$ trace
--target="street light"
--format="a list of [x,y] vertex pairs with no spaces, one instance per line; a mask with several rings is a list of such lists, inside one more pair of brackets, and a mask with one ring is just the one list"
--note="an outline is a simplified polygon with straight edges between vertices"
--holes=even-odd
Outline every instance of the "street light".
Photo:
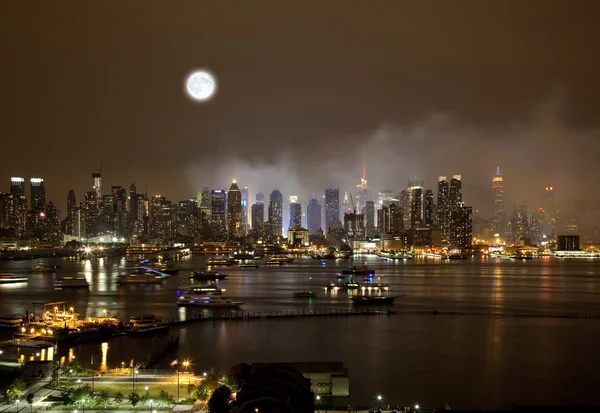
[[182,363],[187,372],[188,367],[190,366],[190,361],[188,360],[184,360],[186,361],[182,361],[184,362]]
[[83,399],[82,400],[82,409],[83,413],[85,413],[85,401],[87,400]]
[[419,406],[420,407],[418,403],[416,404],[415,404],[414,408],[415,406],[415,410],[419,410]]
[[[151,399],[149,400],[150,406],[150,410],[153,411],[153,400]],[[147,390],[147,387],[146,388]]]
[[[146,393],[146,398],[148,398],[149,394],[149,388],[148,386],[144,386],[146,387],[144,388]],[[152,402],[152,400],[149,401]]]
[[16,408],[17,412],[18,413],[19,409],[18,405],[20,401],[20,400],[17,399],[15,403],[16,404]]

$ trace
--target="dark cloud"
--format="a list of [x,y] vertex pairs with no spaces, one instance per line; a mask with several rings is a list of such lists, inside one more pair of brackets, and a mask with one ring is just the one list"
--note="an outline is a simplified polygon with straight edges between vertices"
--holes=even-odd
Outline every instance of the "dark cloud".
[[[600,88],[596,78],[600,68],[597,46],[600,5],[595,1],[530,1],[382,2],[314,1],[209,2],[43,3],[5,2],[0,5],[1,98],[0,125],[3,147],[0,175],[7,183],[10,175],[44,176],[50,197],[64,207],[67,188],[76,188],[79,198],[91,183],[90,174],[102,164],[106,185],[136,183],[177,200],[191,196],[204,185],[226,187],[233,176],[268,194],[275,185],[284,193],[304,196],[330,185],[350,189],[359,178],[362,160],[367,162],[371,190],[402,188],[413,174],[424,176],[427,186],[434,186],[437,175],[463,174],[467,200],[486,211],[490,178],[497,164],[505,170],[509,199],[533,199],[538,187],[552,181],[566,197],[582,198],[596,204],[598,196],[586,189],[595,184]],[[209,104],[193,104],[181,90],[185,75],[195,67],[208,67],[219,77],[219,95]]]

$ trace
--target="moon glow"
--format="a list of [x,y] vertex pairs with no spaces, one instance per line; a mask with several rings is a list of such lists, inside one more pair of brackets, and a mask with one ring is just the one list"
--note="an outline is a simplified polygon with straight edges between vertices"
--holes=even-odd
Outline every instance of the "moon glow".
[[213,96],[216,90],[216,82],[212,74],[204,70],[200,70],[192,73],[188,76],[186,83],[186,91],[191,98],[198,101],[207,101]]

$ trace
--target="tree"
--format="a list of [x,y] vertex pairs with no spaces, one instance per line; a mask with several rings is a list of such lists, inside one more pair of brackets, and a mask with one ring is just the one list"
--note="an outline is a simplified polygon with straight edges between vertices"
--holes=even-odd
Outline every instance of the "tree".
[[78,401],[78,402],[82,400],[89,400],[93,398],[93,393],[90,385],[87,384],[85,385],[80,386],[73,390],[72,395],[74,400]]
[[208,402],[208,409],[209,413],[230,413],[231,409],[230,403],[232,394],[230,389],[225,386],[220,386],[214,390]]
[[196,387],[194,383],[190,382],[189,384],[188,382],[187,389],[189,397],[192,397],[196,389]]
[[161,403],[165,403],[168,407],[173,399],[173,398],[168,392],[163,389],[161,389],[159,393],[158,400]]
[[139,403],[140,399],[140,395],[136,392],[132,392],[129,396],[129,400],[132,406],[134,407]]
[[195,395],[196,398],[202,401],[206,401],[206,400],[209,396],[211,394],[211,390],[204,384],[206,383],[201,383],[197,388]]
[[109,394],[106,392],[101,392],[99,393],[98,394],[96,402],[99,405],[107,404],[107,403],[109,399]]
[[32,411],[32,406],[34,398],[34,395],[32,393],[28,393],[26,396],[26,400],[27,402],[30,406],[30,411]]
[[123,395],[121,392],[117,392],[115,395],[114,399],[116,403],[122,403],[123,401],[124,396]]
[[59,376],[59,371],[60,367],[55,367],[52,372],[51,377],[51,385],[55,387],[58,386]]
[[5,391],[5,400],[8,402],[12,402],[18,399],[27,388],[27,387],[24,381],[20,379],[15,379],[8,387]]

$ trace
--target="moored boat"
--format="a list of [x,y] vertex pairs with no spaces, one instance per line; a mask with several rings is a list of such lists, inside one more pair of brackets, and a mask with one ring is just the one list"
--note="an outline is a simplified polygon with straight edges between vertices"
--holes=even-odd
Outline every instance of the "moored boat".
[[33,267],[31,271],[35,273],[42,273],[55,272],[56,270],[60,268],[60,266],[54,265],[42,265],[41,263]]
[[393,302],[396,297],[394,296],[355,296],[352,299],[353,303],[358,304],[379,305],[384,304],[393,304]]
[[0,316],[0,328],[4,328],[15,329],[19,327],[23,322],[23,318],[25,317],[15,314],[11,314],[13,315],[6,315]]
[[293,294],[295,298],[314,298],[317,296],[317,292],[313,291],[301,291],[297,292],[294,292]]
[[208,259],[207,264],[208,266],[215,267],[230,266],[234,265],[234,262],[223,256],[215,256]]
[[347,270],[343,270],[341,274],[357,275],[374,276],[375,272],[375,270],[370,270],[366,268],[368,267],[359,267],[353,266]]
[[117,280],[117,284],[159,284],[162,282],[162,278],[160,276],[153,274],[129,274],[120,276]]
[[285,264],[286,263],[290,263],[294,262],[295,259],[291,257],[281,254],[276,254],[278,255],[274,255],[267,258],[270,262],[280,262]]
[[357,282],[351,281],[343,283],[332,283],[334,282],[329,283],[326,287],[326,289],[331,290],[351,290],[360,289],[362,285]]
[[256,262],[243,262],[245,263],[241,263],[239,266],[240,269],[252,269],[259,268],[259,264]]
[[211,270],[207,270],[205,271],[195,271],[191,272],[190,277],[196,280],[221,280],[226,278],[228,274],[223,274],[216,271]]
[[130,318],[130,324],[129,322],[130,331],[137,334],[152,333],[163,331],[168,329],[168,325],[164,324],[161,317],[153,314],[140,314],[142,315],[137,315]]
[[237,308],[244,304],[241,302],[235,301],[225,297],[204,296],[182,295],[177,302],[178,305],[183,306],[192,306],[210,308]]
[[65,277],[58,279],[54,282],[54,288],[89,288],[89,284],[85,277]]

